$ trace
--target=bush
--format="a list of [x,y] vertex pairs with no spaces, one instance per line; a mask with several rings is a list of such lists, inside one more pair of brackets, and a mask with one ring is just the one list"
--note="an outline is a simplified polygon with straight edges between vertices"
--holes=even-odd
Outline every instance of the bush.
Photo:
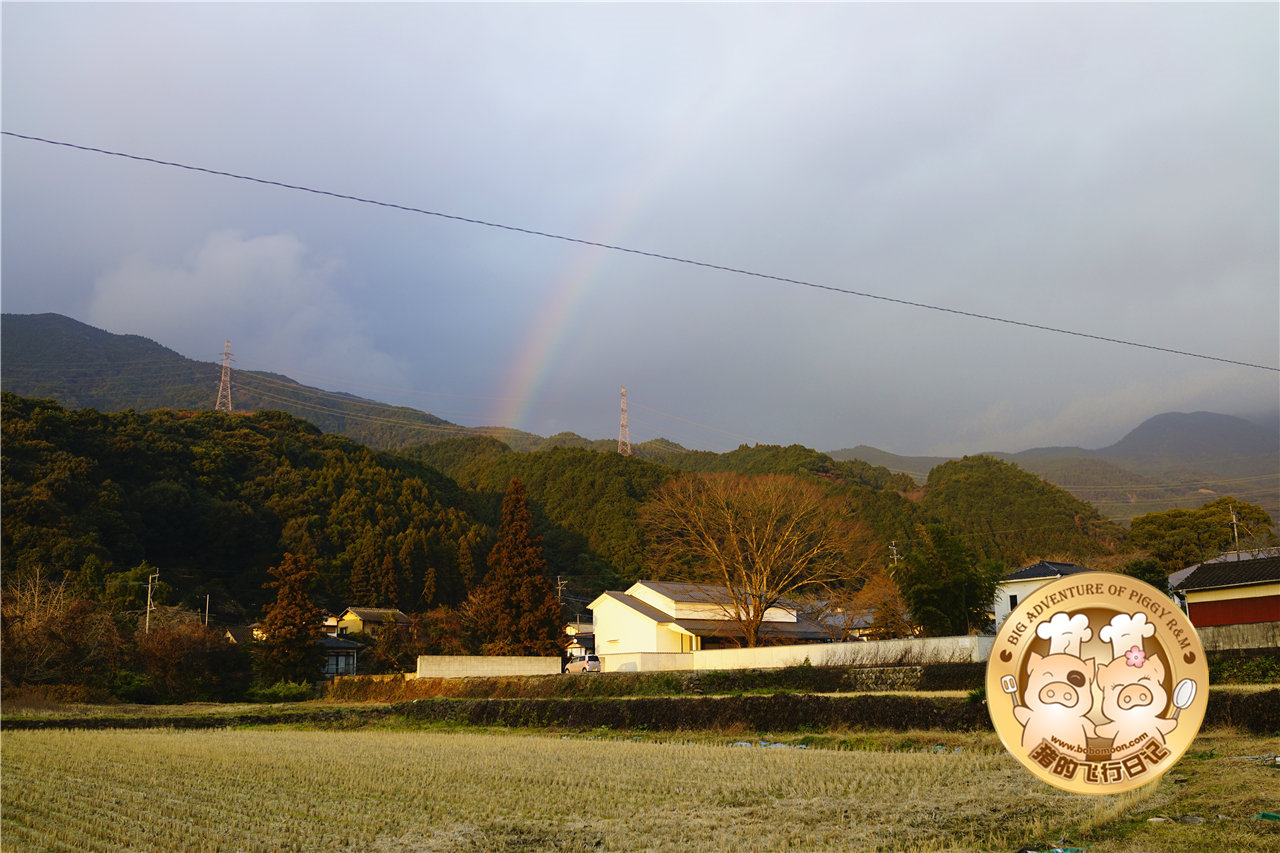
[[1256,734],[1273,735],[1280,734],[1280,688],[1257,693],[1241,693],[1225,691],[1210,691],[1203,726],[1228,726],[1240,728]]
[[984,685],[985,681],[986,664],[981,662],[958,662],[954,663],[935,663],[922,665],[920,681],[917,689],[927,691],[950,690],[972,690]]
[[1280,655],[1273,651],[1212,652],[1208,656],[1210,684],[1263,684],[1280,683]]
[[312,684],[284,681],[280,681],[268,686],[256,686],[250,689],[248,695],[249,701],[266,703],[306,701],[315,698],[316,692]]
[[152,680],[149,676],[139,673],[125,670],[117,673],[112,680],[111,689],[111,694],[123,701],[141,704],[156,704],[161,700]]

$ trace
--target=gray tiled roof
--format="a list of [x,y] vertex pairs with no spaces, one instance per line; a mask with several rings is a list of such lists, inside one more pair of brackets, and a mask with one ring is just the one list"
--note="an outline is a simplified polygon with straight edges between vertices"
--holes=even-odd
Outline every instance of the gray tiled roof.
[[[636,584],[653,590],[677,603],[732,605],[734,602],[729,590],[719,584],[660,581],[645,580]],[[779,598],[773,606],[790,610],[795,610],[799,607],[795,602],[785,598]]]
[[408,616],[398,609],[380,608],[351,607],[346,610],[366,622],[384,623],[389,615],[397,623],[405,623],[409,621]]
[[1041,560],[1036,563],[1028,565],[1005,577],[1004,581],[1012,581],[1045,578],[1055,578],[1090,571],[1087,567],[1080,566],[1076,564],[1070,563]]
[[1280,557],[1270,556],[1258,558],[1230,561],[1203,563],[1198,567],[1178,585],[1178,589],[1184,591],[1255,585],[1280,582]]

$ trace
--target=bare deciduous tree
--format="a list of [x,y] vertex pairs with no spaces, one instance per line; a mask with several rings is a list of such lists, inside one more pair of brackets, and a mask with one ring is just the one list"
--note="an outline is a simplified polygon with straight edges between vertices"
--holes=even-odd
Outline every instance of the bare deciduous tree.
[[791,476],[773,475],[750,477],[728,474],[681,477],[662,485],[641,509],[641,518],[654,558],[679,579],[717,584],[725,590],[727,600],[720,605],[728,618],[738,624],[747,647],[759,646],[761,625],[768,610],[784,598],[826,585],[859,584],[871,568],[875,548],[869,528],[852,518],[841,501],[828,495],[819,483]]

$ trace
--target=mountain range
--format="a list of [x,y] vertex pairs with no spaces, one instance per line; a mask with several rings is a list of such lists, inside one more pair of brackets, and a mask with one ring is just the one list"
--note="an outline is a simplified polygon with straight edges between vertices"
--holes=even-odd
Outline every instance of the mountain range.
[[[1274,518],[1280,517],[1280,415],[1268,413],[1256,419],[1206,412],[1160,414],[1141,423],[1113,446],[1095,450],[1072,447],[1037,448],[1014,453],[995,451],[982,454],[1011,462],[1093,504],[1105,516],[1119,521],[1176,507],[1190,508],[1226,494],[1259,505]],[[0,388],[22,396],[52,398],[67,408],[92,408],[105,412],[213,408],[222,372],[219,364],[191,360],[145,337],[110,333],[58,314],[4,314],[0,316]],[[562,433],[548,438],[505,427],[464,427],[421,411],[307,386],[276,373],[234,370],[232,396],[237,411],[281,410],[314,423],[321,431],[342,434],[376,449],[397,449],[465,435],[491,435],[521,453],[559,447],[613,450],[617,441]],[[931,470],[954,457],[901,456],[863,445],[827,452],[835,460],[859,460],[925,482]],[[664,438],[633,445],[633,454],[658,461],[691,452]]]

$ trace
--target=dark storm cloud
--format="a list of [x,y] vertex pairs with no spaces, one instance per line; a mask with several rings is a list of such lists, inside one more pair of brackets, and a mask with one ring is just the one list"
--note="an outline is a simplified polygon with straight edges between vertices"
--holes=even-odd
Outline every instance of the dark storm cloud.
[[[1274,5],[576,4],[4,5],[3,128],[1010,319],[1275,366],[1280,336],[1277,9]],[[1103,446],[1149,415],[1168,410],[1258,411],[1276,406],[1276,374],[915,309],[632,256],[597,257],[583,247],[4,138],[4,311],[57,311],[210,359],[230,337],[243,366],[276,370],[319,385],[419,407],[473,426],[506,411],[534,431],[616,434],[618,385],[631,388],[634,440],[660,435],[716,450],[744,441],[797,442],[824,449],[868,443],[903,452],[971,452],[1063,443]]]

